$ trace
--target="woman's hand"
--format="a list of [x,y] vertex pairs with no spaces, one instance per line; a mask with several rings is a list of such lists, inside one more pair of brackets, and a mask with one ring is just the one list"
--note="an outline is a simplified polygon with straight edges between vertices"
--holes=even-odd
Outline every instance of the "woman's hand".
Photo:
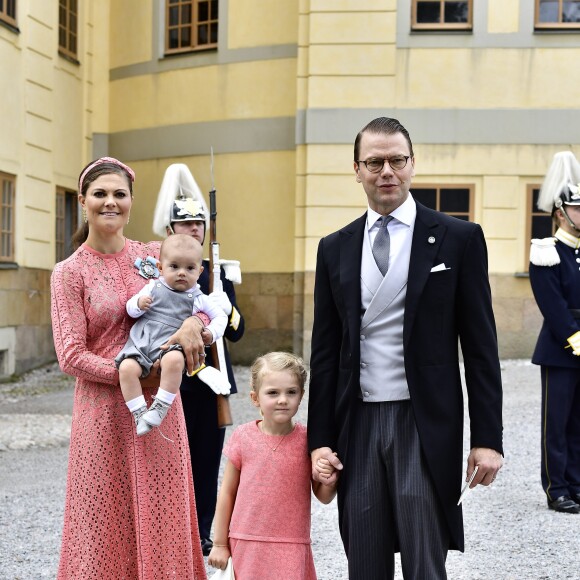
[[191,316],[184,321],[181,326],[168,340],[165,344],[160,347],[163,350],[167,350],[172,344],[178,344],[182,347],[186,361],[186,368],[189,375],[200,366],[200,355],[204,363],[205,356],[204,343],[201,334],[205,324],[196,316]]
[[160,382],[160,360],[156,360],[151,368],[150,373],[144,379],[140,379],[141,387],[145,389],[155,388],[156,390],[159,386]]

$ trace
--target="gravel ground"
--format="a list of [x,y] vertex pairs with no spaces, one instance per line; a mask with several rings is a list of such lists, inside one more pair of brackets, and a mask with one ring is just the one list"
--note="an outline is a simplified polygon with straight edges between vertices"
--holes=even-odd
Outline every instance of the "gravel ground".
[[[493,487],[475,489],[464,503],[466,553],[450,552],[448,559],[448,575],[450,579],[559,580],[580,578],[580,536],[579,532],[580,516],[558,514],[547,509],[539,478],[539,417],[540,413],[539,370],[528,361],[502,361],[505,396],[505,466]],[[67,450],[72,404],[72,382],[60,372],[55,364],[27,374],[17,382],[0,384],[0,580],[32,580],[55,577],[58,561],[66,475]],[[312,535],[314,556],[320,580],[347,579],[346,564],[337,527],[336,503],[324,506],[313,499]],[[252,420],[258,414],[247,398],[248,368],[236,367],[236,374],[241,393],[231,399],[233,416],[237,424]],[[306,400],[301,406],[298,419],[305,422]],[[399,567],[396,578],[402,578]]]

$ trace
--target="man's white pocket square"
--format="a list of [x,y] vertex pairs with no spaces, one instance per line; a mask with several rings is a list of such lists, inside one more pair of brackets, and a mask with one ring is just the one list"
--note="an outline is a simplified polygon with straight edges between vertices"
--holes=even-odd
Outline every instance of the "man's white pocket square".
[[445,265],[445,263],[442,263],[438,265],[433,267],[430,271],[431,273],[436,272],[447,270],[449,270],[452,268],[447,268]]

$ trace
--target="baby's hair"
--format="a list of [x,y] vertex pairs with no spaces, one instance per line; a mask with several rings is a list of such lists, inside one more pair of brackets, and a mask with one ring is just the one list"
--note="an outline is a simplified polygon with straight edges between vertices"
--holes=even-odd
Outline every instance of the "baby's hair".
[[286,371],[291,373],[297,380],[303,392],[307,377],[307,371],[303,360],[299,357],[293,354],[285,352],[270,352],[257,358],[252,365],[250,370],[251,374],[250,384],[253,391],[258,392],[263,375],[270,371],[279,372]]
[[175,234],[168,237],[162,242],[160,250],[160,260],[163,260],[164,254],[164,249],[166,252],[169,247],[178,248],[185,252],[196,252],[198,260],[201,263],[203,256],[203,249],[199,241],[189,235],[181,234]]

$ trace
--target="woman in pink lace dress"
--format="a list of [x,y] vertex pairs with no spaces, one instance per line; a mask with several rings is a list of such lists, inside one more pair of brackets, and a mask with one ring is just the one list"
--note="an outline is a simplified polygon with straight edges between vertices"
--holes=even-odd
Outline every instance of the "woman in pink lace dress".
[[[145,273],[135,266],[135,261],[158,256],[159,242],[145,244],[126,239],[122,234],[131,210],[133,173],[129,167],[112,158],[102,158],[86,167],[79,180],[79,196],[85,223],[78,236],[84,243],[66,260],[56,265],[51,280],[52,318],[55,347],[61,369],[76,377],[62,546],[58,576],[60,580],[104,579],[205,579],[206,575],[200,545],[186,431],[181,404],[178,398],[163,423],[163,435],[157,429],[149,438],[136,437],[132,416],[127,411],[120,389],[114,359],[127,340],[132,320],[126,315],[125,302],[146,283]],[[195,365],[203,348],[198,320],[190,318],[172,339],[182,345]],[[157,382],[153,377],[142,383],[148,400]]]

